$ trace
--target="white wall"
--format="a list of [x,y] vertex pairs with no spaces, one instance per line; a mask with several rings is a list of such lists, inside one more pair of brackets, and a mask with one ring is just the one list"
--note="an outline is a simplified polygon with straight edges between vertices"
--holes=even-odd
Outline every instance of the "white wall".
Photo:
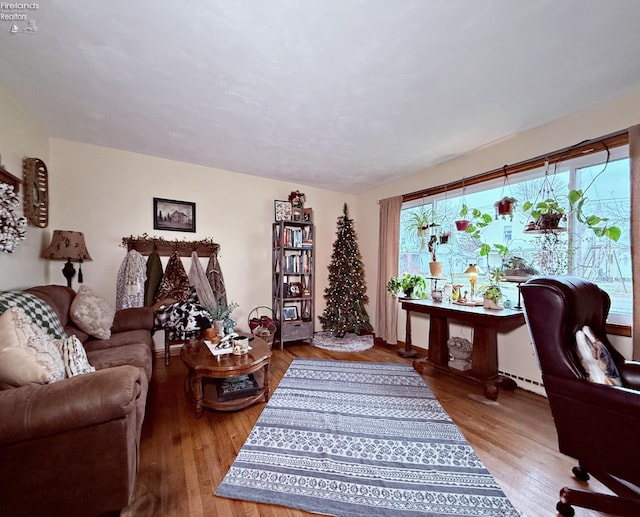
[[[15,176],[22,179],[22,160],[26,157],[38,157],[48,164],[49,154],[49,141],[48,136],[17,102],[0,87],[0,152],[2,159],[2,165]],[[48,282],[48,276],[47,261],[38,258],[44,242],[48,244],[48,231],[29,226],[27,232],[25,240],[21,241],[11,254],[0,253],[0,290],[28,287]],[[21,200],[24,190],[21,184],[19,194]],[[22,216],[22,206],[18,213]]]
[[[50,150],[51,193],[54,204],[50,229],[82,230],[93,261],[83,265],[84,282],[111,303],[115,303],[115,288],[117,272],[127,250],[120,246],[122,237],[143,235],[161,236],[168,240],[193,240],[212,238],[221,245],[220,261],[226,284],[229,299],[241,305],[232,315],[246,331],[247,316],[254,307],[261,305],[271,306],[271,224],[274,219],[274,199],[286,199],[292,190],[300,190],[306,194],[307,206],[313,208],[316,228],[316,317],[324,306],[323,294],[327,279],[327,267],[335,238],[336,222],[345,201],[350,207],[350,211],[357,220],[355,196],[280,181],[272,180],[60,139],[51,139]],[[196,202],[196,233],[153,230],[153,197]],[[58,262],[51,271],[52,283],[65,283]],[[183,259],[185,269],[189,269],[190,259]],[[78,288],[74,278],[73,288]]]
[[[623,129],[640,122],[640,89],[607,103],[504,140],[492,145],[409,176],[398,179],[358,197],[358,213],[361,219],[372,223],[365,227],[361,235],[363,257],[369,276],[369,291],[371,299],[372,314],[375,315],[376,294],[378,213],[378,200],[408,193],[499,168],[506,164],[518,162],[574,144],[586,139],[595,138]],[[535,380],[539,380],[539,370],[533,354],[526,329],[520,328],[507,335],[499,336],[499,358],[501,370]],[[428,318],[414,318],[412,335],[414,343],[420,347],[427,347]],[[400,311],[398,322],[398,337],[404,340],[405,312]],[[623,354],[630,358],[627,352],[630,348],[623,337],[613,340]],[[459,326],[452,326],[451,335],[460,335]]]

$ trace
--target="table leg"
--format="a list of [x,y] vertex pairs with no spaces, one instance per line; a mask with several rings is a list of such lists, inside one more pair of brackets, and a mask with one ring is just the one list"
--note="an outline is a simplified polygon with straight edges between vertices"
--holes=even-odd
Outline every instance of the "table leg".
[[407,358],[412,358],[418,356],[419,354],[416,350],[412,349],[411,323],[411,315],[409,310],[407,310],[406,313],[405,339],[405,346],[404,350],[400,349],[397,353],[401,356]]
[[203,399],[202,377],[196,374],[193,379],[192,386],[194,390],[195,409],[197,418],[201,418],[203,411],[203,407],[202,403]]
[[447,343],[449,336],[449,326],[447,318],[438,316],[431,314],[430,319],[428,354],[429,360],[438,365],[448,365],[449,353]]
[[264,383],[263,381],[264,387],[264,392],[265,402],[268,402],[270,397],[270,391],[269,370],[269,364],[264,365]]

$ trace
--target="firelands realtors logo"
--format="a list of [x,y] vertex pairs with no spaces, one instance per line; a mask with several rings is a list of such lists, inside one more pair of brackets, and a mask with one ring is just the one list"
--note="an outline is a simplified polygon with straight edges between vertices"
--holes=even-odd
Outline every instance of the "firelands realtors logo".
[[37,27],[35,21],[31,16],[31,12],[39,9],[39,4],[34,2],[29,3],[7,2],[0,2],[0,22],[8,22],[9,27],[7,31],[11,34],[33,34],[37,31]]

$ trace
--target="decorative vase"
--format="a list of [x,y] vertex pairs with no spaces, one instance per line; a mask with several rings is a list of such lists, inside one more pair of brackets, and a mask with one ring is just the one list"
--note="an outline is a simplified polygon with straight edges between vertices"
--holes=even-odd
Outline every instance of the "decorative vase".
[[485,296],[483,299],[483,307],[487,309],[496,310],[500,310],[504,308],[491,298]]
[[443,291],[441,290],[434,289],[431,294],[433,302],[442,302],[443,298]]
[[216,320],[213,322],[213,326],[216,332],[216,333],[219,337],[223,337],[225,336],[224,323],[222,320]]
[[432,278],[433,277],[439,278],[441,275],[443,266],[442,262],[435,261],[431,261],[430,263],[429,261],[429,267]]
[[407,298],[411,298],[413,293],[414,288],[412,287],[408,287],[410,288],[403,289],[404,296]]
[[469,220],[457,220],[455,221],[456,229],[459,231],[464,231],[468,228],[469,222]]

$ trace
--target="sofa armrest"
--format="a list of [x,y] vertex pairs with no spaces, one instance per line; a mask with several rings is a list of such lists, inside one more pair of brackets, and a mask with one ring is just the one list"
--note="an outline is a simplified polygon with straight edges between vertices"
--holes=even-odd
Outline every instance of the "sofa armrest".
[[116,311],[111,331],[114,332],[119,332],[144,329],[145,330],[152,330],[154,326],[154,315],[152,307],[139,307],[137,308],[127,308]]
[[136,410],[136,401],[141,396],[147,397],[147,379],[141,368],[125,365],[96,371],[92,373],[80,375],[50,384],[24,386],[0,391],[0,445],[49,436],[67,431],[71,429],[86,427],[121,418]]

